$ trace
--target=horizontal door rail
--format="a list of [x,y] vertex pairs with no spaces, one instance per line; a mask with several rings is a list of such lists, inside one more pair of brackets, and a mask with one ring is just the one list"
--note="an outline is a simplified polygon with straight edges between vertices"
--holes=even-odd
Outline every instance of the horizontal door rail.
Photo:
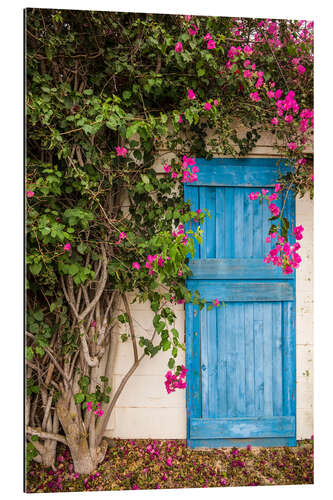
[[295,424],[296,420],[294,416],[276,416],[274,417],[253,417],[231,418],[190,418],[190,438],[195,439],[237,438],[250,438],[291,437],[295,437]]
[[188,288],[192,292],[198,290],[201,296],[205,298],[209,303],[216,298],[226,302],[258,302],[291,301],[295,299],[295,286],[294,282],[287,281],[283,282],[279,281],[271,282],[247,281],[236,282],[234,281],[208,280],[198,280],[188,279],[186,283]]
[[208,259],[195,259],[190,261],[189,266],[193,274],[190,278],[194,280],[211,279],[266,279],[293,280],[294,276],[291,274],[283,274],[281,268],[266,264],[263,259],[245,258],[219,259],[212,258]]
[[278,165],[275,159],[250,159],[240,159],[236,161],[231,159],[196,160],[200,171],[198,181],[191,183],[190,188],[196,186],[219,186],[242,187],[273,187],[280,173],[284,174],[290,171],[290,167],[283,162]]

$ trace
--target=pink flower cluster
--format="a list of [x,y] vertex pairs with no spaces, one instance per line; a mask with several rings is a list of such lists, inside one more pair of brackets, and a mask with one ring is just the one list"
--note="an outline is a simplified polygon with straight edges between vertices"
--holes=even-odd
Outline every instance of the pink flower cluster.
[[[101,408],[101,403],[98,402],[96,405],[96,409],[94,410],[94,414],[97,416],[101,416],[105,413],[104,412]],[[89,412],[92,411],[93,407],[93,405],[92,401],[87,401],[86,404],[87,409]]]
[[166,259],[164,259],[159,255],[158,254],[152,255],[151,254],[147,256],[147,262],[146,260],[145,266],[148,270],[149,268],[149,274],[152,275],[154,274],[154,270],[152,268],[154,262],[157,261],[157,265],[160,267],[164,267],[165,263],[166,260],[170,260],[170,257],[167,256]]
[[207,33],[204,37],[204,41],[207,41],[207,49],[210,50],[214,49],[216,48],[216,44],[212,37],[210,33]]
[[128,150],[124,147],[117,146],[115,149],[116,149],[116,153],[118,157],[119,156],[126,157],[127,151]]
[[[279,236],[276,243],[275,247],[271,249],[267,255],[264,260],[265,263],[272,263],[272,264],[283,268],[283,274],[288,274],[292,273],[294,269],[298,268],[301,261],[302,260],[300,256],[297,252],[300,248],[300,244],[296,241],[292,246],[281,236]],[[276,233],[273,233],[266,238],[267,243],[271,242],[277,237]],[[297,239],[301,239],[303,237],[299,230],[300,226],[294,228],[294,233],[298,235]]]
[[195,36],[199,29],[198,28],[194,23],[191,28],[188,29],[188,31],[191,36]]
[[65,251],[70,252],[71,250],[71,245],[70,243],[66,243],[63,247],[63,248]]
[[[199,172],[199,168],[195,165],[196,161],[195,158],[188,157],[184,154],[182,163],[183,173],[183,177],[181,181],[181,182],[186,183],[186,182],[191,183],[197,181],[198,179],[197,173]],[[192,170],[189,168],[192,167]]]
[[173,237],[176,237],[180,235],[184,235],[181,240],[181,244],[182,242],[185,246],[188,240],[188,236],[184,231],[184,225],[180,223],[176,231],[173,231],[172,234]]
[[35,194],[34,191],[30,191],[32,190],[28,191],[27,192],[26,194],[28,198],[32,198]]
[[120,232],[119,234],[118,241],[116,243],[117,245],[121,243],[121,241],[125,239],[126,237],[127,239],[127,234],[124,232]]
[[188,368],[187,370],[183,364],[181,367],[181,371],[178,377],[170,371],[167,372],[165,376],[166,377],[165,386],[168,393],[169,394],[175,391],[177,387],[178,388],[182,389],[186,388],[186,383],[185,378],[188,371]]

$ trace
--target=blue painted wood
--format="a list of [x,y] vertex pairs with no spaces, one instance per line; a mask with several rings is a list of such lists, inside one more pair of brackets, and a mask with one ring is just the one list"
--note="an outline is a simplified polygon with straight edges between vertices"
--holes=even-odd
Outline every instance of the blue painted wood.
[[[186,323],[187,327],[186,332],[186,366],[189,370],[186,377],[187,383],[186,398],[187,396],[187,413],[193,417],[201,417],[201,391],[200,344],[199,307],[191,304],[186,304]],[[187,420],[187,436],[189,436],[190,417]],[[188,445],[191,447],[195,447],[195,443],[189,440]]]
[[193,280],[189,279],[187,282],[188,289],[192,291],[198,290],[202,296],[211,302],[216,298],[226,302],[252,302],[257,301],[266,302],[292,300],[296,297],[293,285],[290,281],[277,281],[272,282],[264,281],[247,281],[249,280],[237,281],[229,280],[225,282],[221,280]]
[[192,439],[236,438],[247,438],[248,436],[261,438],[270,437],[293,437],[295,433],[295,416],[283,416],[281,417],[258,417],[216,418],[192,418],[190,425],[190,434]]
[[225,240],[227,236],[225,229],[225,191],[223,187],[216,187],[216,202],[215,213],[216,225],[215,229],[216,241],[216,253],[215,257],[218,259],[223,259],[225,256]]
[[[201,160],[197,162],[199,167],[198,182],[185,187],[185,198],[192,203],[192,209],[210,210],[212,218],[206,218],[204,225],[203,245],[190,260],[192,275],[187,281],[187,286],[192,292],[196,290],[210,303],[216,298],[226,303],[225,307],[208,311],[207,306],[199,313],[197,306],[186,306],[186,332],[188,377],[187,382],[187,434],[189,447],[245,446],[249,444],[261,446],[296,446],[295,287],[295,275],[283,275],[280,269],[264,263],[263,259],[272,245],[264,241],[271,223],[267,220],[270,215],[267,203],[261,204],[249,200],[248,196],[251,191],[260,191],[264,186],[267,190],[275,183],[278,170],[276,160],[248,159],[242,160],[220,159],[209,161]],[[284,214],[288,218],[295,218],[295,202],[290,193],[284,204]],[[249,426],[242,425],[242,435],[233,431],[240,419],[248,419]],[[221,429],[221,420],[228,419],[228,426]],[[193,426],[197,421],[199,426],[193,433]]]
[[222,448],[229,447],[244,448],[250,445],[254,447],[282,447],[287,446],[292,447],[296,447],[297,445],[296,439],[293,437],[289,438],[284,437],[276,438],[253,438],[250,437],[242,439],[230,438],[221,439],[217,438],[213,439],[190,439],[187,441],[188,447],[192,449],[201,448]]
[[189,266],[193,274],[190,280],[215,279],[248,279],[246,280],[266,279],[293,280],[294,278],[292,274],[282,274],[281,269],[276,266],[268,266],[263,260],[263,258],[258,259],[250,258],[236,258],[222,259],[195,259],[190,261]]
[[197,164],[199,168],[198,181],[190,185],[193,186],[226,186],[233,187],[237,186],[248,187],[273,187],[280,172],[285,173],[291,169],[284,165],[278,166],[276,159],[213,159],[211,160],[197,159]]

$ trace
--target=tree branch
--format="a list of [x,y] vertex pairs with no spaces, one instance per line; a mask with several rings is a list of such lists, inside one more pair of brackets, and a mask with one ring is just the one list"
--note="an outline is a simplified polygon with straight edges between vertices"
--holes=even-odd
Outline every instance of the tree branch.
[[65,436],[58,434],[41,431],[41,430],[37,428],[33,428],[29,426],[26,429],[27,434],[33,435],[37,435],[39,437],[43,439],[49,439],[58,441],[66,445],[67,445],[67,441],[65,437]]

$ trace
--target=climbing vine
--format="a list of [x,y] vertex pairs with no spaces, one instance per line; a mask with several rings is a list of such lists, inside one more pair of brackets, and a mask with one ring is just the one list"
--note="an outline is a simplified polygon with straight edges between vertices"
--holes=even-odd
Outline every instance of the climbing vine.
[[[299,264],[298,247],[288,245],[286,228],[289,223],[273,202],[280,190],[288,189],[297,194],[313,193],[312,160],[307,148],[312,141],[313,121],[313,22],[272,20],[36,9],[26,11],[26,73],[27,164],[26,171],[27,303],[27,430],[30,457],[51,466],[54,462],[56,441],[69,445],[76,472],[91,472],[105,455],[104,431],[117,399],[142,359],[156,355],[160,350],[171,352],[165,384],[168,392],[185,386],[186,368],[176,363],[178,352],[185,348],[175,325],[174,303],[192,302],[204,308],[205,299],[186,290],[185,280],[189,276],[188,257],[194,253],[194,242],[202,242],[202,221],[211,215],[205,211],[193,211],[183,197],[183,185],[197,181],[198,168],[196,158],[248,155],[265,131],[273,134],[276,150],[290,167],[288,174],[280,177],[273,193],[251,193],[253,199],[268,201],[273,216],[269,239],[278,238],[278,245],[266,260],[282,267],[283,272],[292,272]],[[132,342],[134,361],[118,387],[112,387],[111,380],[115,334],[119,330],[122,342]],[[129,297],[140,302],[149,301],[153,315],[154,334],[137,338]],[[241,134],[239,124],[248,129],[244,138]],[[293,230],[301,239],[302,227]],[[221,307],[217,299],[208,307]]]

